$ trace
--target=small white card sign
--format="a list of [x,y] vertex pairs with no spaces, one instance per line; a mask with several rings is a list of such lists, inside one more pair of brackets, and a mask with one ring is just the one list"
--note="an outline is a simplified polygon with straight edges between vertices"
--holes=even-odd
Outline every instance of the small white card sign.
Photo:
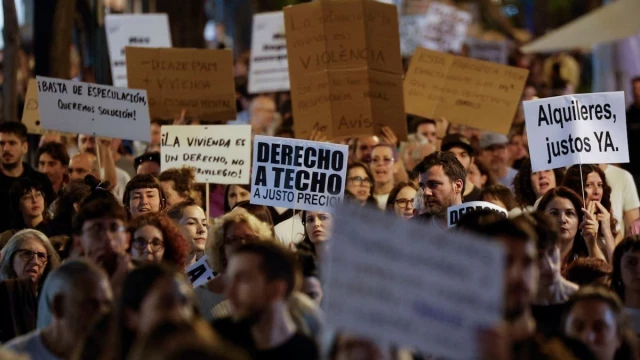
[[328,257],[324,263],[326,323],[329,327],[371,339],[377,343],[411,347],[438,358],[459,359],[476,359],[478,354],[476,337],[479,329],[494,326],[502,318],[503,296],[504,252],[500,243],[479,239],[466,233],[456,231],[444,233],[417,223],[405,221],[389,214],[364,207],[340,206],[334,214],[335,218],[348,220],[335,222]]
[[207,257],[208,256],[204,255],[196,262],[187,268],[186,273],[187,276],[194,288],[205,284],[215,278],[218,274],[213,271],[210,267],[207,261]]
[[282,11],[257,14],[254,15],[252,36],[250,70],[248,88],[249,93],[258,93],[282,91],[286,91],[290,90],[286,42],[285,35],[284,15]]
[[251,125],[176,125],[176,126],[161,126],[161,167],[162,171],[175,167],[187,166],[196,168],[196,182],[201,183],[236,184],[248,184],[250,179],[251,145]]
[[147,94],[145,90],[138,90],[67,80],[37,76],[38,98],[41,125],[41,129],[71,133],[75,133],[149,142],[150,138],[150,121]]
[[318,211],[333,207],[343,201],[348,155],[348,146],[319,142],[263,136],[255,136],[254,141],[252,174],[251,179],[251,203],[255,204],[304,210]]
[[505,217],[508,217],[508,211],[505,209],[492,203],[483,201],[472,201],[449,207],[448,210],[448,227],[454,227],[460,219],[466,214],[477,211],[482,210],[488,210],[493,211],[499,213]]
[[164,47],[172,47],[168,18],[166,14],[108,14],[105,18],[105,27],[111,65],[112,77],[114,86],[123,87],[127,87],[127,72],[125,52],[125,47],[129,46],[142,47],[151,47],[155,48]]
[[625,163],[629,162],[624,91],[613,92],[570,95],[527,101],[523,103],[532,167],[533,172],[578,164]]
[[422,46],[428,49],[443,52],[460,52],[466,36],[468,26],[471,23],[472,17],[470,13],[456,9],[455,7],[433,1],[429,6],[428,11],[425,17],[425,22],[423,30],[423,41]]

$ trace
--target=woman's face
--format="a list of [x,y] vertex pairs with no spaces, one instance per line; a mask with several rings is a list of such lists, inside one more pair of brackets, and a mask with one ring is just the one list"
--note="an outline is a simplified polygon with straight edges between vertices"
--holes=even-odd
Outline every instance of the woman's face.
[[557,197],[550,201],[545,210],[546,213],[554,217],[560,225],[560,238],[562,242],[566,244],[574,239],[576,234],[577,234],[579,222],[579,217],[577,211],[570,200],[565,198]]
[[379,146],[372,151],[371,158],[370,169],[373,174],[375,182],[378,184],[387,184],[393,181],[396,170],[396,165],[392,149],[386,146]]
[[191,243],[192,251],[204,251],[208,233],[208,220],[203,210],[198,206],[189,206],[184,209],[182,217],[179,222],[180,229],[187,240]]
[[20,202],[19,209],[24,217],[31,218],[36,218],[42,215],[44,210],[44,199],[43,194],[39,191],[31,188],[31,191],[25,194],[20,198]]
[[250,200],[250,192],[240,186],[236,185],[230,185],[227,199],[230,209],[233,209],[236,204],[240,202]]
[[552,246],[539,253],[538,257],[539,277],[540,277],[539,286],[547,286],[552,285],[555,281],[560,275],[561,262],[560,261],[560,252],[558,246]]
[[188,198],[179,193],[175,189],[175,183],[172,179],[168,181],[161,181],[160,183],[163,189],[166,199],[166,206],[169,207],[174,205],[180,202],[187,200]]
[[348,173],[346,185],[345,189],[354,194],[357,199],[358,200],[363,203],[366,201],[371,194],[371,186],[373,179],[370,179],[365,170],[361,167],[355,167],[350,169]]
[[162,200],[158,188],[143,188],[141,189],[131,190],[130,193],[129,209],[133,218],[146,213],[158,213],[161,209],[161,202]]
[[150,261],[155,262],[160,262],[164,255],[165,249],[162,231],[156,227],[151,225],[146,225],[141,227],[134,232],[131,247],[131,255],[134,260]]
[[567,336],[574,338],[579,340],[588,346],[598,360],[614,360],[616,350],[621,346],[621,339],[618,330],[618,326],[615,315],[607,303],[601,300],[595,299],[586,299],[580,301],[573,305],[568,314],[564,329]]
[[479,169],[473,161],[470,166],[469,171],[467,175],[467,179],[474,184],[474,186],[480,189],[482,189],[486,183],[487,179],[487,177],[482,175]]
[[309,238],[314,244],[323,242],[327,240],[331,237],[333,224],[333,218],[331,214],[323,212],[318,212],[308,211],[305,216],[305,228]]
[[633,292],[636,293],[640,292],[640,252],[627,251],[629,252],[624,253],[621,259],[620,270],[621,268],[621,276],[625,291],[627,293]]
[[602,199],[604,191],[603,188],[603,182],[599,174],[595,171],[588,174],[586,178],[586,182],[584,187],[585,195],[585,200],[587,205],[592,201],[600,202]]
[[549,190],[556,187],[556,182],[555,173],[551,170],[543,170],[545,171],[533,172],[531,178],[532,187],[536,195],[536,198],[540,198]]
[[13,257],[13,269],[17,276],[17,278],[25,278],[29,277],[34,282],[38,282],[40,279],[48,262],[48,254],[45,247],[41,243],[41,242],[33,238],[27,238],[19,247]]
[[394,204],[394,208],[395,214],[401,217],[406,220],[411,219],[414,215],[414,211],[413,204],[415,196],[417,192],[416,190],[409,186],[405,186],[405,187],[401,189],[397,196]]
[[319,306],[320,306],[323,296],[323,292],[321,284],[318,278],[314,276],[304,277],[302,291],[307,295]]

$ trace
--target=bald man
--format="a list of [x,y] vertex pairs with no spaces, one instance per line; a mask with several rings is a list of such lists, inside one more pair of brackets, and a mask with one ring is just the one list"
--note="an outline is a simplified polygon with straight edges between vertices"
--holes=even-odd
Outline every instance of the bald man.
[[72,157],[69,164],[69,172],[70,180],[83,180],[86,175],[91,175],[100,180],[100,169],[98,163],[97,158],[94,154],[86,152],[78,154]]

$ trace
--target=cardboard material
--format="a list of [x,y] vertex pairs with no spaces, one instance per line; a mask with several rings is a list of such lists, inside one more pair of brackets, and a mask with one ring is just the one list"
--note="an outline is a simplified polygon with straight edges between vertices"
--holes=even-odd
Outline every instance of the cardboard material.
[[21,121],[27,128],[28,134],[41,134],[45,132],[40,125],[40,118],[38,98],[38,94],[37,83],[36,79],[29,79],[28,84],[23,111],[22,119]]
[[250,70],[248,82],[248,90],[250,94],[268,92],[287,91],[290,89],[288,67],[284,20],[284,15],[282,11],[254,14],[251,49],[251,57]]
[[466,125],[481,129],[504,134],[508,133],[520,99],[528,74],[528,70],[456,56],[418,48],[414,54],[404,82],[405,109],[407,113],[429,118],[445,117],[450,123]]
[[185,108],[187,117],[194,117],[206,121],[219,121],[232,120],[236,118],[235,88],[233,74],[233,62],[231,50],[217,50],[183,49],[171,48],[170,49],[126,47],[128,87],[146,89],[149,97],[149,110],[152,118],[167,119],[173,119],[178,117]]
[[448,5],[432,1],[425,17],[423,32],[423,39],[422,46],[428,49],[444,52],[452,51],[459,53],[466,37],[467,29],[472,19],[471,14]]
[[323,130],[329,138],[344,136],[378,134],[382,126],[390,126],[399,139],[406,139],[406,124],[400,87],[402,76],[398,18],[395,6],[373,1],[353,0],[323,0],[284,8],[292,100],[297,138],[307,138],[314,129]]

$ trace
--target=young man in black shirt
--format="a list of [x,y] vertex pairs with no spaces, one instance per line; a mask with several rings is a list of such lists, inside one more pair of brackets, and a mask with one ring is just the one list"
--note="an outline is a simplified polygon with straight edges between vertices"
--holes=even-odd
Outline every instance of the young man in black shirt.
[[214,322],[214,327],[227,340],[247,351],[253,359],[300,359],[311,360],[318,359],[318,348],[313,340],[298,332],[287,307],[287,300],[294,288],[300,273],[293,255],[280,246],[266,242],[249,242],[235,249],[229,260],[227,271],[228,281],[226,294],[232,306],[232,316]]
[[[23,162],[24,156],[28,153],[27,130],[25,125],[19,122],[10,121],[0,122],[0,148],[1,152],[0,163],[0,203],[5,204],[9,204],[9,190],[17,178],[28,177],[41,184],[44,189],[45,203],[50,204],[54,197],[54,193],[51,183],[46,175],[39,172],[34,169],[28,164]],[[8,230],[10,226],[9,219],[12,211],[18,211],[18,209],[12,209],[8,206],[0,206],[0,232]]]

